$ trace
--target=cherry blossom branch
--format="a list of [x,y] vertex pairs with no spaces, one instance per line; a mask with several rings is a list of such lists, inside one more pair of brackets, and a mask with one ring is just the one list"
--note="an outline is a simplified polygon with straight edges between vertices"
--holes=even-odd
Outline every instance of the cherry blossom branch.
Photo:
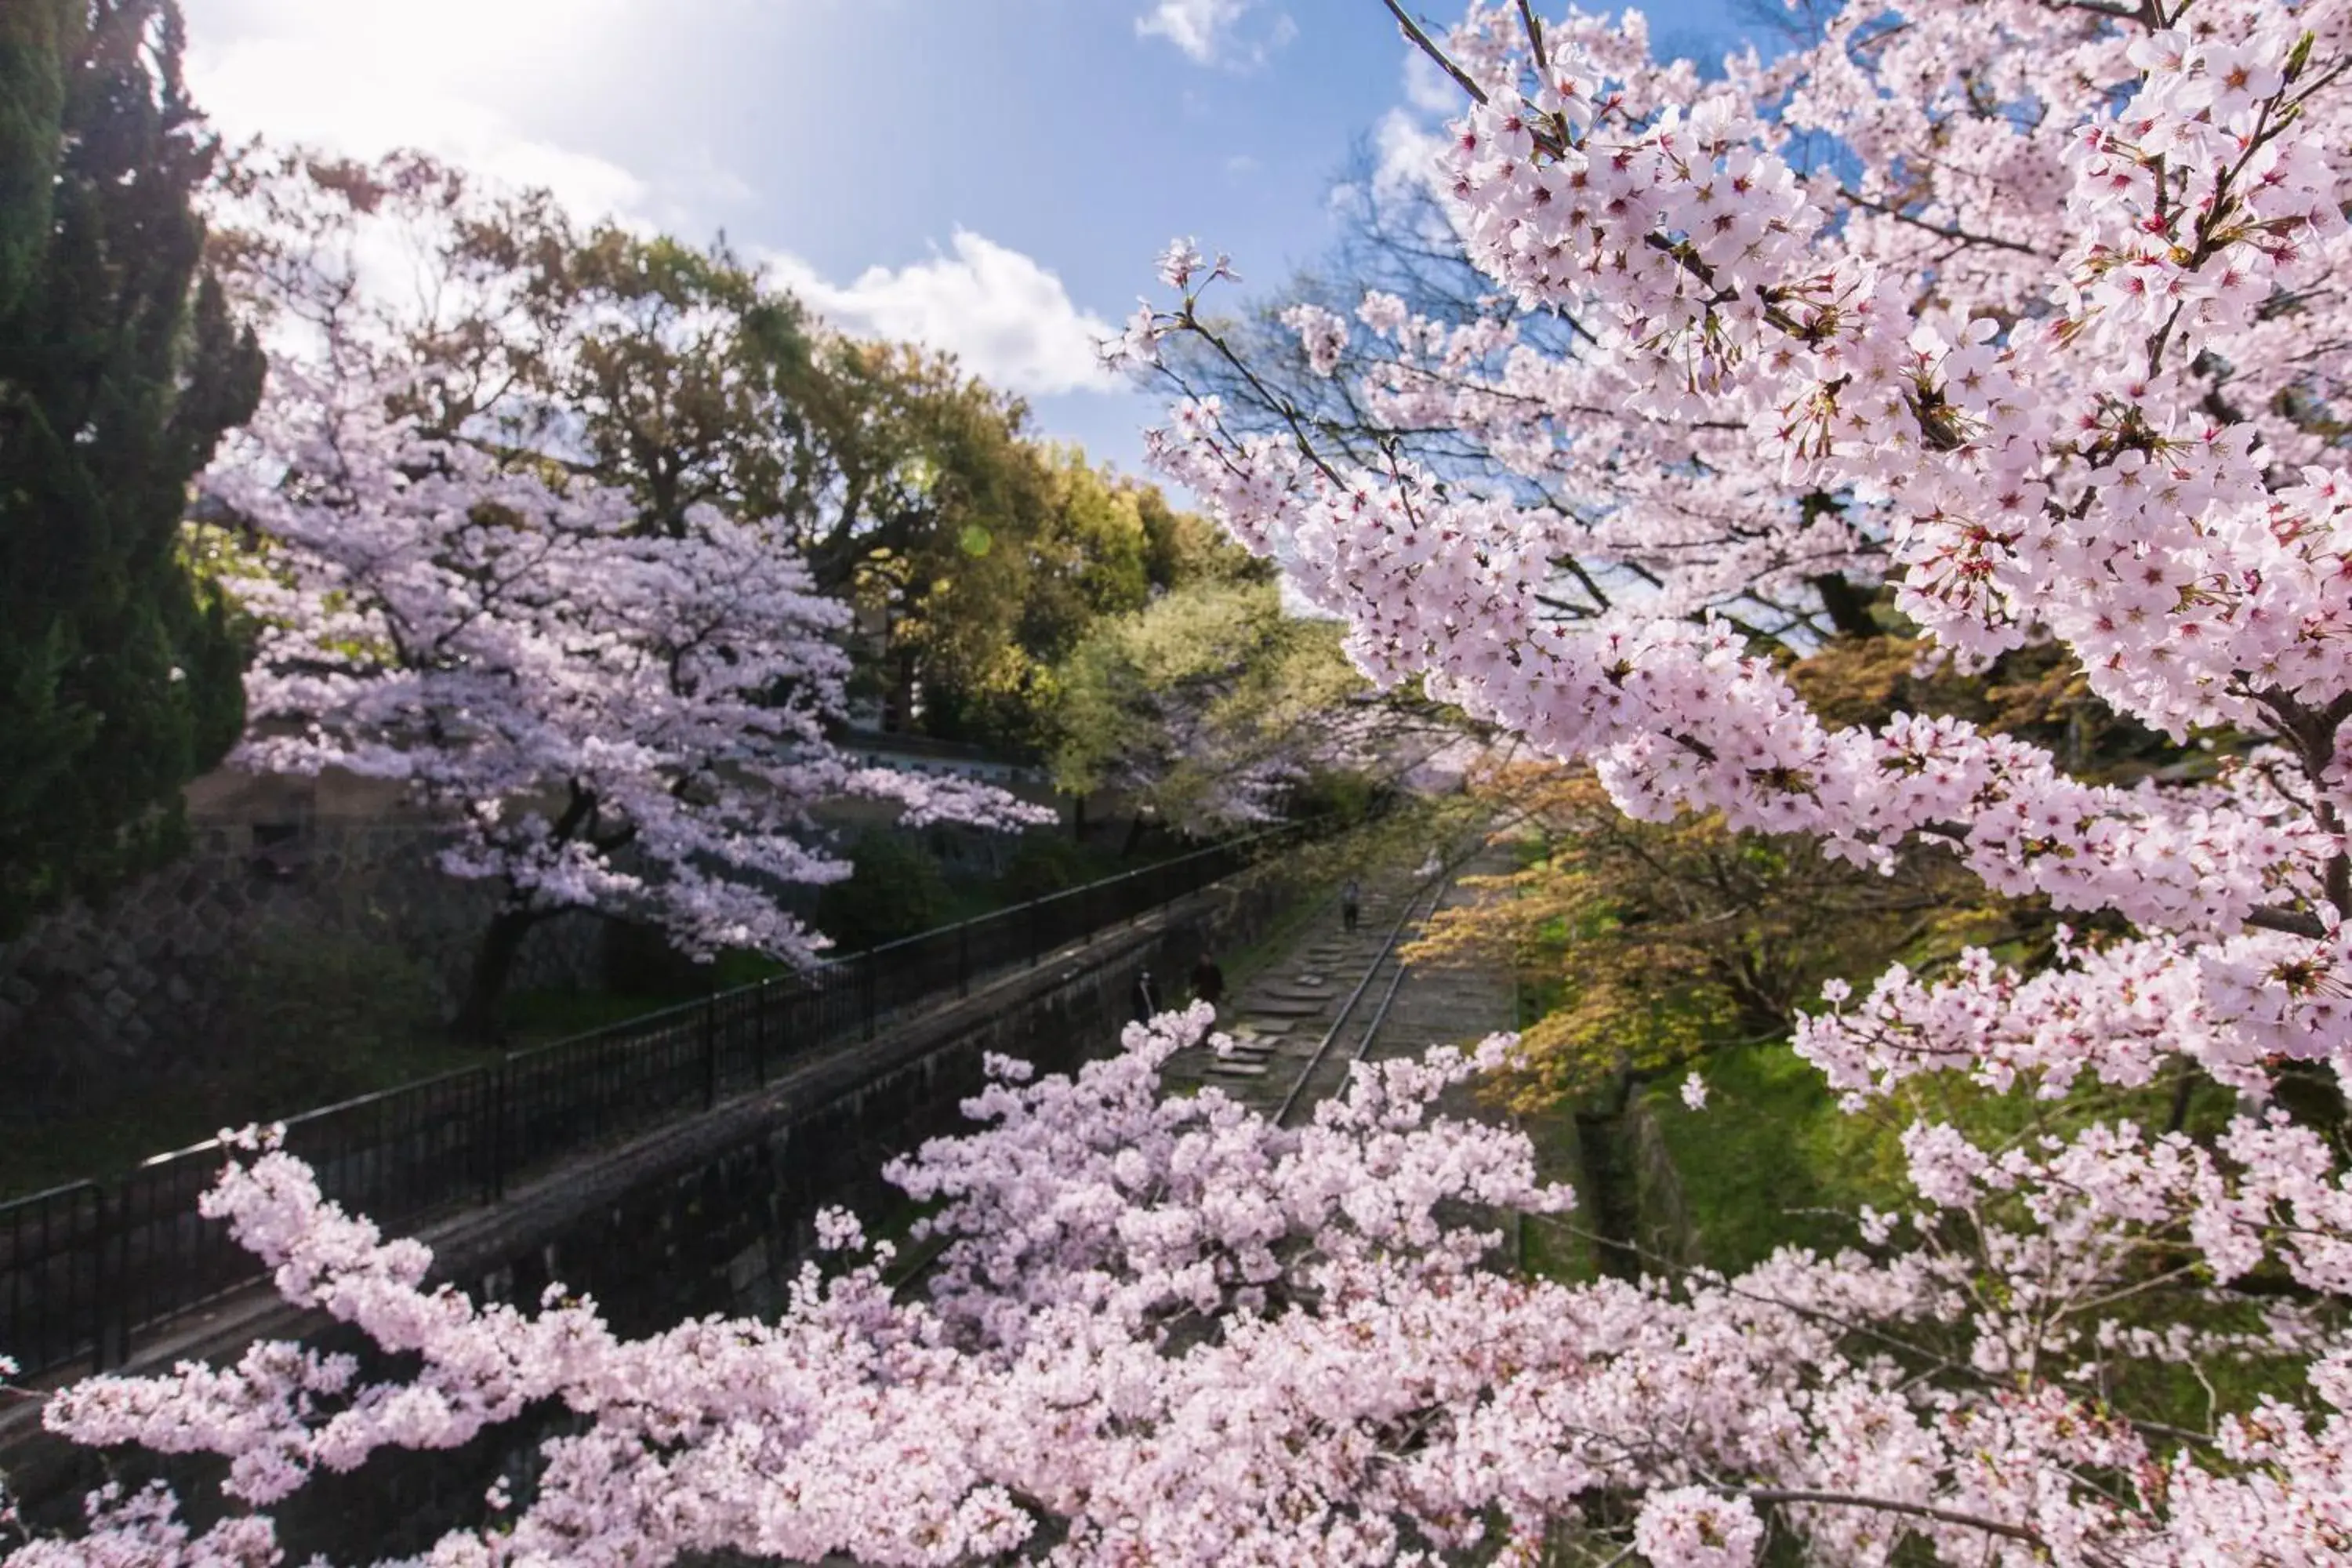
[[1397,0],[1382,0],[1384,4],[1407,38],[1453,79],[1474,102],[1483,105],[1488,100],[1485,90],[1442,49],[1402,8]]
[[1528,0],[1517,0],[1517,10],[1528,40],[1532,58],[1538,71],[1546,76],[1549,75],[1550,66],[1547,56],[1541,25],[1534,14]]
[[1939,225],[1894,205],[1871,199],[1848,187],[1840,187],[1840,198],[1853,205],[1893,218],[1911,226],[1962,245],[2006,249],[2040,259],[2050,259],[2041,248],[2023,241],[1970,232],[1956,226]]
[[[1769,1505],[1803,1504],[1852,1508],[1925,1519],[1960,1526],[2047,1550],[2051,1544],[2044,1536],[2030,1528],[1949,1509],[1888,1499],[1816,1490],[1714,1484],[1708,1489]],[[2094,1552],[2093,1561],[2114,1562],[2110,1555]]]

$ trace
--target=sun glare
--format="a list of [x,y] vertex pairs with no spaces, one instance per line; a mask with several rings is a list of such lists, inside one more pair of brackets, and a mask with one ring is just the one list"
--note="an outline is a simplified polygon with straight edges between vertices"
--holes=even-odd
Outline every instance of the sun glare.
[[630,31],[658,19],[659,10],[642,0],[192,0],[190,80],[217,126],[233,138],[262,133],[359,157],[415,146],[516,184],[545,184],[586,211],[630,210],[643,193],[639,182],[609,163],[536,139],[520,129],[533,115],[608,89],[607,70],[627,56]]

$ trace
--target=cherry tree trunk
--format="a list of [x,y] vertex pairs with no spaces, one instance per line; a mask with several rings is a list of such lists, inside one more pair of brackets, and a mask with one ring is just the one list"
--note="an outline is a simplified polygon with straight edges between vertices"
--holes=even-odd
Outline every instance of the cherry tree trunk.
[[504,909],[493,918],[476,953],[465,994],[452,1025],[453,1033],[461,1040],[488,1045],[497,1039],[497,1010],[525,934],[542,916],[539,910]]

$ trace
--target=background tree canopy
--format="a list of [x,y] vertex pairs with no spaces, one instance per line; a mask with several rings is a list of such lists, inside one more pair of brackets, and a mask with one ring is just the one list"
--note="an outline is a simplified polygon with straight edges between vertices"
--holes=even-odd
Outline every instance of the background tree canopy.
[[1190,581],[1132,613],[1097,620],[1059,671],[1061,733],[1053,759],[1057,785],[1078,795],[1107,787],[1129,794],[1164,822],[1187,831],[1275,817],[1298,785],[1323,773],[1398,771],[1414,760],[1406,742],[1422,734],[1455,732],[1411,701],[1379,697],[1342,652],[1342,627],[1336,622],[1287,614],[1276,584],[1255,574]]
[[[851,338],[821,323],[728,247],[577,223],[543,192],[490,192],[455,169],[411,153],[364,165],[255,149],[221,183],[232,228],[218,247],[254,300],[289,328],[370,334],[429,373],[414,397],[424,426],[562,464],[635,496],[646,530],[677,535],[698,503],[773,522],[810,563],[818,588],[856,606],[851,695],[877,708],[884,727],[1027,750],[1050,743],[1059,728],[1054,672],[1096,617],[1139,611],[1152,594],[1200,577],[1245,571],[1242,552],[1147,485],[1095,468],[1078,450],[1036,439],[1024,404],[965,374],[951,358],[908,345]],[[357,273],[320,272],[320,260],[369,228],[389,230],[428,288],[385,290]]]

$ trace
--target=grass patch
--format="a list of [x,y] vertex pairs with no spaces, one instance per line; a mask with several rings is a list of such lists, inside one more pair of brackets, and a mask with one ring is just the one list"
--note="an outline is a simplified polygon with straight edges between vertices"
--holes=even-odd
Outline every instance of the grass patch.
[[[1592,1216],[1581,1206],[1563,1215],[1524,1215],[1518,1217],[1517,1267],[1526,1275],[1568,1283],[1589,1282],[1601,1276],[1597,1248],[1587,1230]],[[1574,1114],[1566,1109],[1558,1107],[1517,1115],[1512,1121],[1531,1140],[1538,1178],[1580,1189],[1584,1167],[1580,1134]]]
[[[1730,1274],[1745,1270],[1786,1244],[1828,1252],[1860,1243],[1852,1216],[1864,1204],[1886,1212],[1920,1206],[1907,1184],[1900,1133],[1915,1121],[1949,1122],[1984,1146],[2000,1149],[2046,1133],[2064,1136],[2093,1121],[2133,1120],[2151,1138],[2161,1133],[2175,1112],[2175,1079],[2128,1091],[2084,1086],[2063,1100],[2042,1101],[2022,1089],[2000,1095],[1949,1074],[1913,1080],[1896,1096],[1844,1114],[1820,1074],[1783,1042],[1716,1051],[1703,1064],[1710,1092],[1707,1109],[1693,1112],[1678,1098],[1679,1079],[1645,1088],[1642,1103],[1656,1121],[1680,1180],[1683,1206],[1696,1232],[1697,1260]],[[2208,1430],[2218,1412],[2249,1410],[2261,1394],[2299,1397],[2304,1369],[2294,1360],[2210,1358],[2200,1372],[2151,1358],[2122,1356],[2107,1363],[2103,1392],[2116,1407],[2179,1428]],[[2258,1329],[2263,1308],[2257,1301],[2208,1302],[2175,1290],[2114,1307],[2120,1321],[2157,1329],[2192,1320],[2209,1330]],[[2219,1132],[2235,1110],[2235,1095],[2200,1078],[2182,1105],[2181,1130],[2202,1142]]]
[[[2042,1133],[2066,1134],[2094,1121],[2130,1119],[2155,1134],[2171,1117],[2174,1086],[2169,1079],[2133,1091],[2085,1086],[2061,1101],[2038,1100],[2024,1088],[2002,1095],[1948,1074],[1914,1079],[1891,1098],[1872,1100],[1854,1113],[1843,1112],[1822,1074],[1783,1041],[1711,1051],[1698,1066],[1710,1089],[1707,1108],[1694,1112],[1680,1101],[1680,1072],[1642,1089],[1643,1104],[1658,1123],[1679,1175],[1704,1261],[1727,1272],[1746,1268],[1788,1243],[1831,1250],[1856,1240],[1851,1215],[1864,1204],[1885,1211],[1915,1205],[1900,1142],[1903,1130],[1916,1121],[1950,1122],[1978,1142],[1998,1148]],[[2201,1080],[2189,1096],[2183,1129],[2193,1136],[2218,1134],[2235,1108],[2231,1092]]]
[[277,1083],[248,1070],[218,1078],[142,1087],[110,1097],[102,1109],[53,1113],[0,1123],[0,1201],[85,1179],[112,1179],[155,1155],[199,1144],[226,1128],[284,1119],[303,1111],[478,1064],[483,1056],[430,1030],[402,1037],[345,1043],[341,1052]]
[[[506,1037],[505,1049],[520,1049],[586,1034],[699,1000],[703,993],[607,993],[565,990],[516,993],[501,1005],[501,1026]],[[496,1052],[477,1056],[476,1059],[495,1059]]]
[[1703,1261],[1733,1273],[1761,1261],[1778,1247],[1790,1243],[1830,1250],[1855,1240],[1850,1215],[1864,1202],[1883,1209],[1899,1205],[1905,1194],[1898,1126],[1883,1115],[1842,1115],[1821,1074],[1783,1043],[1720,1050],[1706,1057],[1701,1069],[1710,1089],[1708,1108],[1693,1112],[1679,1099],[1680,1075],[1643,1091],[1644,1106],[1656,1120],[1682,1184],[1684,1202]]

